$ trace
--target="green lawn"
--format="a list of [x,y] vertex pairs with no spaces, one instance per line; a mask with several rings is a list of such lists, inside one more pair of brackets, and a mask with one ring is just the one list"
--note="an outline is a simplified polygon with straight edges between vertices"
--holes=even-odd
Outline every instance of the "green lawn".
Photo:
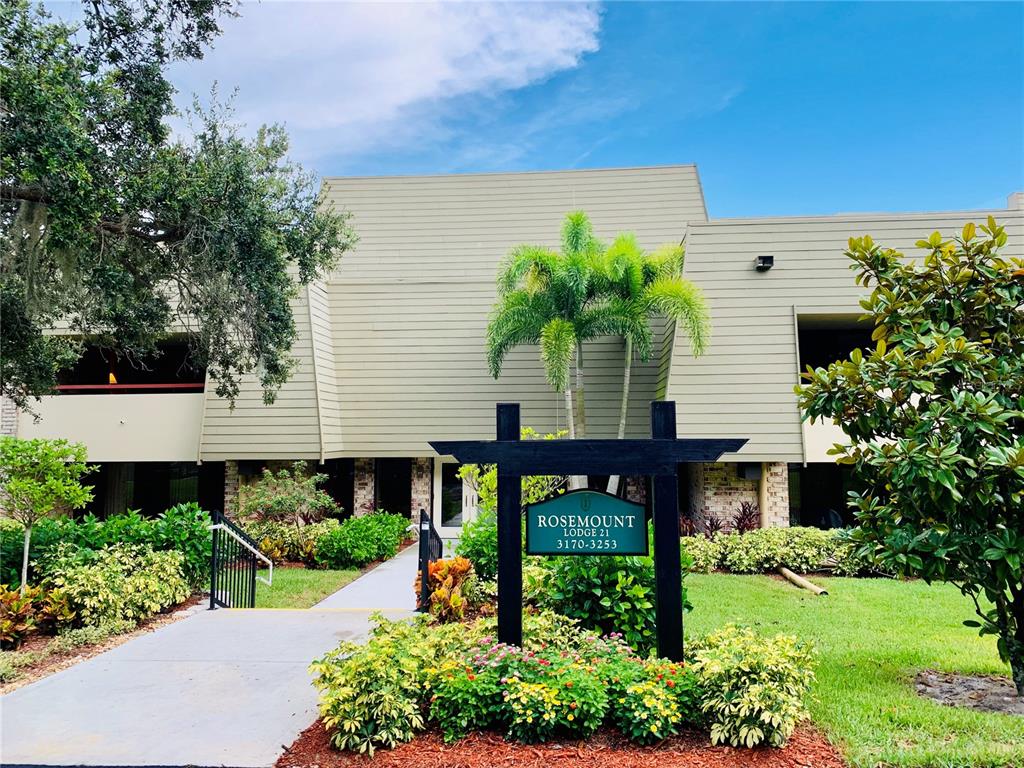
[[911,684],[917,670],[928,668],[969,673],[1008,674],[1008,667],[999,662],[993,637],[981,638],[960,623],[974,614],[971,604],[952,586],[874,579],[815,578],[830,594],[820,598],[781,581],[762,576],[694,574],[687,577],[688,595],[695,609],[685,617],[688,633],[701,634],[728,622],[750,625],[766,633],[791,633],[814,642],[819,652],[816,682],[810,707],[813,720],[844,753],[853,767],[866,768],[881,765],[943,767],[1024,766],[1024,718],[945,707],[917,696]]
[[[308,608],[355,579],[360,575],[360,570],[321,570],[298,568],[275,568],[273,574],[273,587],[257,581],[256,608]],[[261,570],[260,575],[265,578],[268,572]]]

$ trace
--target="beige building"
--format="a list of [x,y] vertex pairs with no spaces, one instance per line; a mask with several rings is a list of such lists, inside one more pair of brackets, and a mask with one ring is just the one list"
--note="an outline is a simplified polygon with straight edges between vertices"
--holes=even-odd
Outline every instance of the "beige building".
[[[708,353],[695,360],[672,328],[660,328],[654,359],[634,367],[628,435],[648,435],[648,402],[656,398],[676,400],[681,437],[749,437],[744,450],[715,464],[683,468],[682,514],[729,519],[744,500],[759,505],[763,525],[841,523],[846,477],[824,452],[843,435],[834,426],[802,424],[792,389],[804,364],[824,364],[867,342],[869,331],[857,322],[859,289],[843,253],[848,237],[863,234],[913,255],[915,241],[936,229],[948,234],[991,213],[1009,229],[1009,254],[1024,254],[1024,196],[1017,192],[1002,210],[709,221],[695,165],[650,168],[408,177],[329,178],[324,181],[327,204],[350,211],[360,240],[332,275],[302,291],[294,303],[299,336],[293,351],[299,366],[272,406],[264,405],[256,380],[247,381],[233,409],[216,395],[202,373],[179,367],[184,348],[170,344],[163,363],[151,372],[113,367],[96,353],[88,355],[55,396],[42,398],[39,421],[5,408],[1,424],[21,437],[58,436],[87,443],[90,460],[103,466],[96,480],[98,512],[141,506],[155,511],[173,501],[198,497],[207,507],[229,507],[237,486],[269,463],[307,459],[330,477],[328,488],[347,510],[360,514],[378,507],[404,513],[430,508],[438,525],[452,530],[474,512],[474,498],[456,477],[457,466],[432,453],[428,440],[493,437],[495,402],[520,401],[523,423],[545,432],[565,426],[563,399],[546,384],[535,348],[513,351],[497,382],[487,372],[483,340],[500,262],[512,246],[526,242],[557,246],[562,219],[569,210],[587,210],[600,237],[633,230],[644,248],[686,241],[686,275],[703,288],[711,308],[713,333]],[[608,337],[586,347],[588,437],[613,437],[621,393],[622,341]],[[757,257],[771,257],[771,269],[757,270]],[[628,493],[643,496],[643,483],[632,481]]]

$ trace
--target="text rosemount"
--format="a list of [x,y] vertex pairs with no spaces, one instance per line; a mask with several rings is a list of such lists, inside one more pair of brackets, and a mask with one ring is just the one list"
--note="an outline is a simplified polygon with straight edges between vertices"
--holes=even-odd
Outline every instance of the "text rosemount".
[[646,555],[648,551],[647,527],[644,506],[597,491],[578,490],[527,507],[526,550],[528,554],[544,555],[563,554],[595,554]]

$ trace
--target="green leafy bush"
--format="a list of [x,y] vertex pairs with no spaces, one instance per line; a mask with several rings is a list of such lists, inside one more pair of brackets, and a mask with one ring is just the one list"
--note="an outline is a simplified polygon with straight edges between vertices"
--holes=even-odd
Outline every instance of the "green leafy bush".
[[737,573],[759,573],[776,571],[781,565],[799,573],[828,568],[842,576],[873,575],[891,575],[893,570],[880,568],[863,555],[849,542],[849,531],[842,529],[825,530],[808,527],[779,527],[753,530],[741,535],[734,533],[719,534],[710,538],[703,536],[686,536],[682,538],[682,548],[692,559],[691,571],[708,572],[719,569]]
[[798,572],[806,572],[821,567],[836,547],[836,534],[830,531],[806,527],[787,528],[765,528],[751,531],[743,535],[730,535],[722,538],[726,540],[721,564],[726,570],[737,573],[757,573],[776,570],[780,565]]
[[[174,506],[155,518],[145,518],[136,510],[102,519],[90,513],[76,520],[67,517],[43,519],[34,526],[30,554],[33,578],[45,578],[45,565],[56,546],[63,544],[86,550],[98,550],[113,544],[126,544],[146,546],[158,551],[178,551],[183,557],[185,577],[192,587],[202,586],[208,577],[211,545],[210,516],[194,502]],[[3,565],[2,575],[14,579],[3,583],[18,584],[17,572],[10,565],[14,556],[19,563],[24,529],[17,521],[3,520],[0,524],[0,553]]]
[[730,626],[705,638],[696,652],[693,667],[702,691],[702,709],[709,719],[712,743],[751,747],[764,743],[781,747],[791,734],[799,720],[807,715],[802,701],[813,679],[813,651],[794,637],[781,635],[769,640],[758,636],[748,629]]
[[283,522],[270,520],[260,521],[250,520],[244,521],[242,527],[251,538],[256,541],[260,550],[275,563],[288,562],[300,562],[313,567],[317,562],[316,555],[322,540],[340,526],[336,519],[326,519],[319,522],[300,526]]
[[[716,741],[729,741],[734,731],[747,743],[755,736],[770,744],[782,744],[802,710],[801,699],[810,680],[809,654],[791,638],[759,639],[749,632],[732,629],[706,639],[697,650],[700,666],[640,657],[618,636],[599,637],[568,618],[548,612],[524,615],[524,644],[522,649],[494,642],[492,617],[465,624],[431,624],[425,616],[408,623],[380,620],[366,645],[345,644],[312,665],[321,697],[320,712],[337,748],[366,752],[406,741],[429,724],[438,727],[449,741],[474,731],[496,729],[519,741],[532,742],[558,737],[584,738],[604,723],[614,724],[635,743],[652,743],[678,732],[683,724],[703,724],[706,711],[718,726]],[[759,733],[747,723],[752,717],[761,723]],[[743,702],[735,711],[729,704]]]
[[[546,592],[542,598],[542,604],[552,610],[580,621],[583,627],[604,633],[621,632],[630,646],[645,653],[656,642],[655,612],[655,585],[653,559],[648,557],[574,556],[552,558],[549,564],[551,574]],[[685,610],[690,608],[683,585],[683,602]]]
[[708,573],[721,568],[726,541],[730,536],[720,535],[709,538],[703,535],[684,536],[681,541],[681,549],[692,559],[691,572]]
[[449,624],[427,631],[425,627],[426,616],[407,622],[390,622],[376,615],[377,624],[365,644],[345,643],[312,664],[309,671],[315,676],[314,685],[320,692],[319,708],[322,721],[331,733],[331,742],[338,748],[372,755],[378,747],[391,747],[410,740],[416,732],[424,727],[422,712],[427,670],[436,666],[442,658],[453,655],[462,649],[472,636],[463,625]]
[[402,516],[379,511],[375,513],[348,519],[319,539],[315,556],[316,561],[320,566],[333,569],[360,568],[378,560],[385,560],[394,556],[406,535],[409,524],[408,519]]
[[66,545],[59,547],[51,556],[47,567],[46,584],[64,591],[80,625],[94,626],[110,622],[137,622],[177,604],[188,597],[190,589],[183,573],[184,557],[177,551],[156,552],[147,547],[125,544],[115,544],[99,550],[92,550]]
[[478,577],[485,580],[495,580],[497,575],[497,527],[496,514],[492,512],[482,512],[476,518],[464,524],[455,550],[457,555],[466,558],[471,562]]
[[[15,586],[20,584],[20,567],[24,537],[24,526],[20,523],[7,517],[0,517],[0,583]],[[35,528],[30,554],[38,548],[38,531],[41,526],[41,522]]]
[[329,478],[324,474],[309,474],[306,462],[298,461],[289,468],[282,468],[275,472],[265,468],[257,481],[240,489],[238,496],[238,516],[243,519],[289,523],[297,527],[317,522],[327,517],[338,517],[342,510],[330,495],[319,487]]

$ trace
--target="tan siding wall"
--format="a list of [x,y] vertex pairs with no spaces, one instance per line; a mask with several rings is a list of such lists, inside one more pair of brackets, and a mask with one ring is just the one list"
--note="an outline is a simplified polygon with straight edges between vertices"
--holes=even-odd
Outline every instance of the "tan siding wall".
[[[843,255],[849,237],[870,234],[876,242],[915,256],[915,241],[936,230],[951,235],[969,220],[983,222],[989,212],[923,214],[869,214],[816,218],[725,220],[693,225],[688,229],[686,275],[702,287],[712,309],[712,341],[706,355],[694,360],[677,332],[666,397],[677,400],[679,433],[687,437],[749,437],[750,443],[736,456],[748,461],[802,461],[800,421],[793,388],[798,376],[794,308],[800,315],[829,314],[861,315],[859,300],[866,292],[854,284],[849,260]],[[991,212],[1007,228],[1011,239],[1005,253],[1020,256],[1024,250],[1024,214],[1018,209]],[[774,254],[775,266],[763,275],[752,268],[755,255]]]
[[[512,246],[525,242],[557,246],[562,219],[569,210],[584,209],[590,214],[598,235],[606,239],[623,230],[633,230],[646,248],[680,240],[689,221],[704,221],[704,207],[693,166],[646,169],[404,178],[328,179],[328,201],[351,211],[360,242],[329,282],[343,446],[339,455],[429,455],[428,439],[489,438],[494,432],[494,406],[497,401],[521,401],[523,423],[544,431],[565,427],[562,399],[545,382],[535,349],[519,349],[511,354],[497,383],[487,373],[483,337],[495,297],[494,281],[501,261]],[[588,431],[593,436],[612,436],[617,426],[623,350],[620,341],[608,338],[585,347]],[[655,397],[660,362],[658,357],[634,368],[629,434],[648,434],[648,402]]]
[[313,353],[308,292],[303,288],[291,303],[298,337],[291,353],[298,363],[289,381],[281,388],[273,405],[267,406],[262,401],[262,390],[255,376],[245,376],[233,412],[228,401],[217,397],[213,386],[207,385],[200,453],[201,460],[248,459],[320,459],[320,428],[312,358]]
[[322,440],[325,453],[342,450],[343,438],[341,424],[341,412],[336,375],[337,370],[334,347],[331,310],[328,288],[319,281],[310,285],[308,289],[313,360],[315,369]]

